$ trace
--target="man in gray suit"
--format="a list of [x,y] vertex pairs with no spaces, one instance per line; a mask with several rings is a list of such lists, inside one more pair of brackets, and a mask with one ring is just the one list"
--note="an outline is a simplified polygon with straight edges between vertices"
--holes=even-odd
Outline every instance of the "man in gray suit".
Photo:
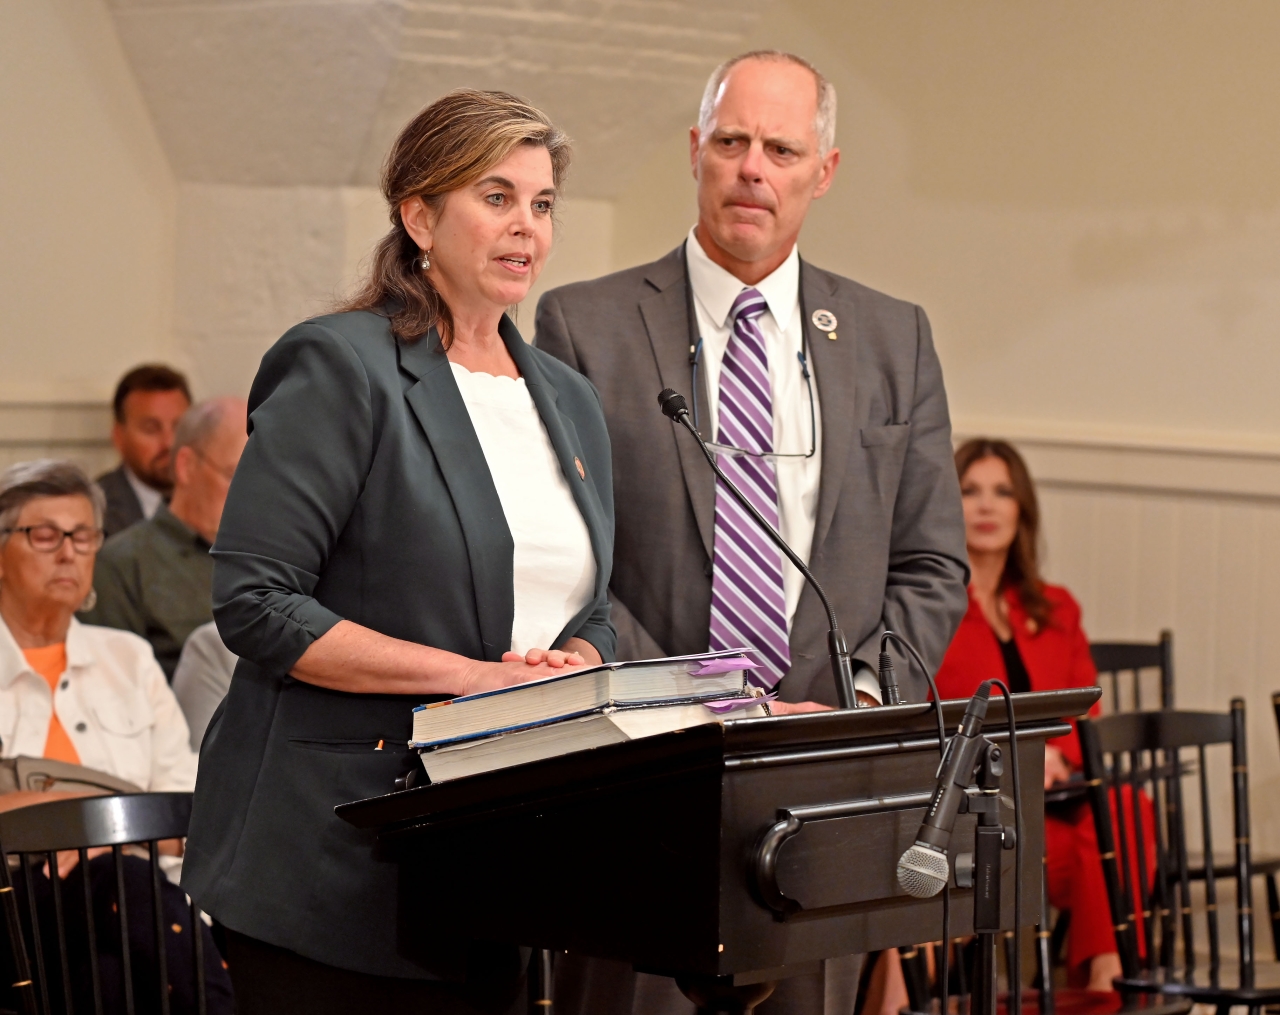
[[[616,520],[614,568],[610,590],[620,659],[707,650],[709,644],[748,641],[764,660],[763,674],[781,693],[775,711],[811,710],[836,704],[826,647],[827,619],[815,594],[748,530],[691,439],[661,416],[655,395],[666,386],[688,394],[703,435],[739,452],[718,455],[822,582],[854,650],[859,701],[874,705],[880,634],[888,628],[905,636],[935,670],[967,606],[968,564],[941,369],[923,310],[801,261],[795,246],[810,204],[830,187],[837,165],[834,89],[809,63],[785,53],[757,52],[730,60],[712,74],[690,139],[700,218],[684,244],[654,263],[550,291],[537,306],[536,343],[590,377],[601,394],[613,449]],[[565,956],[556,1007],[602,1015],[679,1011],[679,995],[665,982]],[[823,975],[784,980],[758,1013],[852,1013],[860,961],[830,960]],[[904,700],[926,698],[924,676],[905,665],[898,667]]]

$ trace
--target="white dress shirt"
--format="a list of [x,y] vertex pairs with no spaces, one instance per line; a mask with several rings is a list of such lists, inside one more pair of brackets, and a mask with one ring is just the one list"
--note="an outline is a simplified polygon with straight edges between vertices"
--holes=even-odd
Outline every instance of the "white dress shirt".
[[30,667],[7,626],[0,619],[0,735],[3,757],[42,757],[54,708],[83,765],[132,782],[147,791],[192,791],[196,780],[197,757],[190,747],[188,725],[148,642],[130,632],[82,624],[73,617],[66,639],[67,668],[54,694],[45,679]]
[[128,466],[124,465],[124,475],[139,502],[144,518],[149,519],[153,517],[163,500],[163,494],[147,484],[134,474]]
[[469,370],[450,363],[489,468],[514,542],[513,576],[514,610],[511,650],[522,654],[533,648],[550,648],[565,626],[594,596],[596,565],[589,534],[524,379],[513,379]]
[[[768,358],[774,421],[774,451],[782,453],[807,453],[816,431],[816,453],[811,457],[775,458],[779,500],[779,532],[803,561],[809,562],[814,534],[822,468],[822,416],[813,364],[810,360],[811,385],[806,385],[798,358],[804,349],[804,323],[801,317],[798,250],[793,247],[785,262],[754,286],[767,302],[767,310],[756,321],[763,336]],[[705,439],[716,438],[721,363],[731,334],[730,310],[745,284],[709,258],[698,241],[694,227],[686,242],[686,254],[696,316],[703,345],[699,362],[706,384],[710,406],[700,404],[698,425]],[[789,633],[806,581],[799,571],[784,559],[783,577]],[[880,701],[877,676],[864,667],[856,667],[855,686]],[[810,417],[809,387],[813,398],[813,424]]]

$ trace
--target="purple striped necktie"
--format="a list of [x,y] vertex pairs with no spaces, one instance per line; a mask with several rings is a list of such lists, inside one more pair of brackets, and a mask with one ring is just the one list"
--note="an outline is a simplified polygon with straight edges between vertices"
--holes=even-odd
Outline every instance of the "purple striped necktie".
[[[722,484],[717,480],[715,512],[710,638],[711,650],[750,647],[762,666],[751,674],[753,683],[771,690],[791,666],[781,554]],[[772,399],[765,340],[757,322],[768,306],[756,288],[743,289],[731,309],[732,331],[720,369],[717,443],[763,452],[774,451]],[[719,465],[775,529],[779,522],[776,470],[772,459],[719,453]]]

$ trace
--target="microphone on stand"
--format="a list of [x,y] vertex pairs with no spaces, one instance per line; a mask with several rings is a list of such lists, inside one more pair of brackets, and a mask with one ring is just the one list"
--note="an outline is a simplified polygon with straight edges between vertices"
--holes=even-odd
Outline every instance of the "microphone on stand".
[[818,596],[827,614],[829,626],[828,644],[838,700],[842,709],[858,708],[852,662],[845,636],[839,627],[835,613],[825,592],[804,562],[719,467],[714,456],[691,421],[688,406],[684,397],[668,387],[658,395],[658,403],[666,416],[689,431],[697,441],[714,473],[759,527],[801,573]]
[[987,709],[991,682],[984,681],[968,703],[957,733],[950,741],[940,766],[934,793],[914,844],[904,852],[897,865],[897,881],[904,891],[916,898],[929,898],[941,891],[948,881],[950,868],[947,851],[958,810],[975,770],[982,745],[981,732]]

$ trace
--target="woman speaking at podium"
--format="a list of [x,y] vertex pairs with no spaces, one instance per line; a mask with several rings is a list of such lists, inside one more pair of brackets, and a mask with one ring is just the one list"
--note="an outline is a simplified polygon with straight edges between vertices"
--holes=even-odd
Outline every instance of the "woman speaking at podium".
[[[418,764],[408,747],[412,707],[421,703],[546,676],[565,666],[611,659],[615,644],[606,596],[614,538],[610,449],[597,394],[586,379],[525,343],[504,310],[524,299],[551,249],[554,204],[569,158],[568,140],[542,113],[509,94],[464,90],[441,97],[405,126],[387,158],[383,182],[393,227],[377,247],[368,283],[342,311],[294,326],[264,357],[251,391],[249,441],[233,482],[214,550],[214,613],[224,643],[241,658],[228,694],[204,736],[183,886],[225,929],[239,1015],[297,1012],[503,1012],[515,999],[520,969],[515,951],[406,957],[397,949],[398,866],[375,856],[375,837],[336,818],[334,805],[393,791],[395,779]],[[448,871],[426,868],[403,876],[448,877]],[[425,916],[447,933],[448,913]]]

